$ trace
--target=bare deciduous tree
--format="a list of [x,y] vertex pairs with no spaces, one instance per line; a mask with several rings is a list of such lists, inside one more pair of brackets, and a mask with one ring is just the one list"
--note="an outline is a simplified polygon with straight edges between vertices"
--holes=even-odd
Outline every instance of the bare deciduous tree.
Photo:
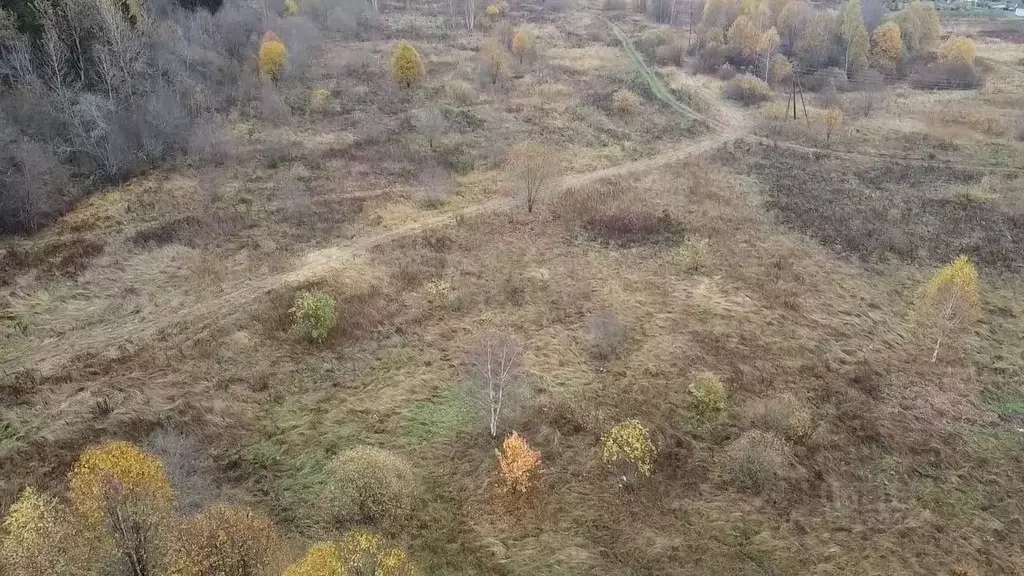
[[497,436],[499,421],[505,413],[509,412],[516,400],[518,373],[522,352],[516,341],[510,335],[494,333],[485,336],[478,346],[472,351],[468,362],[470,375],[477,390],[481,395],[489,416],[489,427],[492,438]]
[[476,0],[463,0],[463,8],[466,26],[468,30],[472,30],[475,28]]
[[512,175],[525,194],[528,212],[532,212],[533,208],[547,183],[555,174],[555,164],[552,158],[552,153],[547,147],[531,141],[523,141],[512,146],[508,152],[508,165]]

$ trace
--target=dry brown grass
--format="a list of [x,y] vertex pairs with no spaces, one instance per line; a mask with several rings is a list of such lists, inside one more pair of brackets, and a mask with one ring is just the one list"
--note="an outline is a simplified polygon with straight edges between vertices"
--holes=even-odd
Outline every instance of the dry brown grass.
[[[1020,157],[986,122],[962,115],[979,99],[993,118],[1013,99],[1011,79],[990,79],[983,94],[956,98],[899,91],[866,120],[855,119],[834,152],[789,152],[737,142],[715,151],[745,128],[743,112],[716,105],[716,115],[735,130],[684,144],[677,118],[651,101],[629,123],[611,113],[614,92],[628,87],[628,61],[617,48],[592,43],[593,17],[512,7],[530,14],[541,57],[494,92],[479,85],[473,63],[483,34],[444,36],[422,21],[395,15],[396,28],[417,38],[427,65],[426,86],[413,94],[390,90],[380,58],[388,39],[326,47],[318,62],[336,100],[316,115],[293,115],[287,126],[273,129],[253,119],[236,125],[237,155],[213,175],[182,166],[155,173],[91,199],[40,236],[13,244],[0,261],[3,309],[0,450],[0,496],[7,502],[24,483],[58,486],[81,445],[103,438],[143,439],[156,429],[173,428],[186,434],[215,490],[253,504],[301,538],[331,530],[317,519],[328,460],[353,445],[372,444],[402,455],[422,477],[423,501],[395,531],[431,574],[576,574],[946,573],[954,566],[979,566],[992,573],[1012,573],[1024,551],[1008,534],[1019,518],[1024,462],[1017,433],[1024,288],[1012,265],[1015,245],[992,235],[984,264],[985,310],[962,355],[931,365],[905,319],[914,290],[951,237],[933,230],[978,213],[977,235],[1018,217],[1017,179],[992,171],[981,205],[943,212],[934,224],[864,214],[869,207],[956,201],[956,188],[934,180],[996,163],[1012,167]],[[544,468],[532,499],[516,508],[493,496],[494,445],[467,391],[463,361],[483,330],[508,332],[523,341],[523,408],[509,424],[542,453]],[[532,217],[512,208],[500,167],[505,145],[526,138],[540,139],[565,155],[567,173]],[[649,422],[660,452],[652,479],[622,491],[599,460],[598,438],[610,424],[630,417]],[[339,327],[323,347],[312,348],[290,333],[289,307],[299,289],[323,289],[338,301]],[[734,484],[724,463],[759,431],[784,437],[785,447],[764,484]],[[450,166],[473,164],[464,174],[437,174],[442,164],[404,118],[437,102],[450,126]],[[857,260],[852,226],[865,221],[907,238],[907,259]],[[728,406],[718,419],[694,419],[686,383],[706,369],[728,383]],[[878,160],[896,154],[917,157],[906,183]],[[839,192],[857,202],[835,226],[822,227],[826,213],[840,212]],[[781,139],[813,146],[821,135],[793,127]],[[623,331],[591,329],[607,309]],[[682,87],[699,95],[714,94],[714,79]],[[309,95],[283,93],[286,102],[304,101]],[[928,121],[942,107],[951,120]],[[973,166],[935,168],[941,160]],[[806,225],[785,216],[806,212]]]

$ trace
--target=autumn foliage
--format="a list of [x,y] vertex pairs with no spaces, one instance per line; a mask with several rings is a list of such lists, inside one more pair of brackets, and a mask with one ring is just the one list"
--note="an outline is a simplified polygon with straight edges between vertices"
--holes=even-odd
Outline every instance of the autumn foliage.
[[941,346],[952,336],[968,327],[970,323],[978,316],[980,309],[980,284],[978,270],[968,257],[962,255],[935,273],[920,291],[918,299],[918,313],[921,320],[932,326],[936,334],[931,361],[936,361]]
[[892,74],[899,63],[902,55],[903,43],[899,26],[893,22],[886,22],[875,29],[872,35],[872,59],[874,66],[882,72],[888,74]]
[[375,533],[362,530],[348,532],[339,542],[320,542],[313,545],[305,555],[285,570],[283,576],[346,576],[350,575],[395,576],[412,576],[420,573],[403,549],[388,544],[383,537]]
[[274,523],[267,517],[247,508],[222,504],[215,504],[199,514],[185,519],[179,525],[174,543],[169,554],[169,569],[176,576],[204,576],[211,575],[260,576],[266,573],[274,560],[281,543]]
[[98,522],[108,513],[110,504],[122,503],[138,508],[139,512],[156,513],[170,509],[173,504],[173,493],[167,476],[159,459],[140,450],[129,442],[112,441],[87,449],[79,458],[69,475],[70,498],[75,508],[88,520]]
[[501,450],[496,450],[500,472],[504,485],[505,491],[525,493],[532,483],[532,479],[541,462],[540,453],[530,448],[527,442],[514,430],[503,442]]
[[657,451],[648,429],[638,419],[630,419],[613,426],[602,438],[602,459],[605,464],[619,468],[625,476],[634,476],[649,477],[653,472],[653,466]]
[[974,65],[976,51],[974,42],[969,38],[961,36],[954,36],[945,41],[942,45],[940,50],[942,60],[947,63],[969,66]]
[[393,77],[398,84],[410,87],[414,84],[422,82],[425,76],[424,66],[421,57],[413,45],[409,42],[403,40],[398,43],[393,50],[392,55],[392,73]]
[[262,40],[258,55],[258,64],[260,75],[275,82],[279,80],[284,70],[288,54],[287,48],[281,39],[276,34],[271,31],[267,31]]

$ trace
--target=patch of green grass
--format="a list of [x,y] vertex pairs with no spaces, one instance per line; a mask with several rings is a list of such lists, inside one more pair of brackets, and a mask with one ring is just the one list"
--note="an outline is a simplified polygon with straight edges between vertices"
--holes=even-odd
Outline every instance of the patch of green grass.
[[466,394],[452,390],[433,400],[412,405],[406,413],[402,431],[403,439],[410,444],[421,444],[439,438],[449,437],[469,425],[472,417],[472,406]]

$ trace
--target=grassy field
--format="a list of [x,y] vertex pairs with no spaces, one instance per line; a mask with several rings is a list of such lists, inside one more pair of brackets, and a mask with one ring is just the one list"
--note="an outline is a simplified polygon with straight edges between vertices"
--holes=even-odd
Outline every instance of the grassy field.
[[[719,97],[720,80],[650,63],[621,37],[636,39],[653,24],[641,16],[572,2],[558,8],[516,4],[503,16],[528,30],[539,54],[493,87],[479,75],[477,51],[494,32],[454,33],[437,25],[446,7],[432,6],[413,16],[397,5],[384,7],[381,38],[322,44],[306,82],[281,88],[289,119],[275,122],[243,114],[229,120],[237,151],[222,167],[169,166],[96,195],[35,236],[5,241],[0,262],[0,499],[8,505],[27,484],[58,491],[80,450],[103,439],[128,439],[165,456],[169,430],[184,442],[194,474],[176,489],[195,503],[236,501],[269,513],[300,552],[309,541],[344,532],[320,515],[330,457],[355,445],[374,445],[403,454],[418,474],[418,496],[408,523],[386,529],[429,574],[1018,574],[1024,565],[1024,362],[1024,145],[1013,136],[1011,119],[1024,107],[1024,46],[995,38],[977,38],[987,84],[976,91],[924,92],[900,85],[877,94],[869,115],[856,114],[862,93],[841,93],[847,121],[838,135],[824,141],[824,104],[808,94],[810,118],[770,127],[769,103],[743,110]],[[493,331],[514,335],[522,347],[521,397],[501,429],[521,433],[542,454],[543,471],[529,496],[516,500],[498,490],[495,447],[466,368],[479,341]],[[960,254],[968,254],[982,271],[982,311],[972,329],[930,361],[933,341],[912,318],[918,289],[936,269]],[[601,460],[600,439],[611,425],[632,417],[649,426],[659,452],[652,477],[623,488]],[[558,172],[531,214],[504,165],[507,147],[526,138],[548,145]],[[338,302],[339,323],[326,343],[313,346],[294,332],[289,311],[297,292],[314,287]],[[389,51],[397,38],[411,38],[424,58],[427,81],[415,90],[400,90],[388,76]],[[713,372],[726,384],[726,409],[716,416],[698,415],[688,385],[702,372]],[[449,130],[434,144],[415,128],[417,113],[439,104]],[[739,481],[734,462],[751,453],[767,455],[763,482]],[[613,92],[631,88],[642,97],[635,115],[615,113]],[[306,109],[314,86],[330,92],[327,109]],[[770,432],[784,442],[759,445],[754,430]]]

